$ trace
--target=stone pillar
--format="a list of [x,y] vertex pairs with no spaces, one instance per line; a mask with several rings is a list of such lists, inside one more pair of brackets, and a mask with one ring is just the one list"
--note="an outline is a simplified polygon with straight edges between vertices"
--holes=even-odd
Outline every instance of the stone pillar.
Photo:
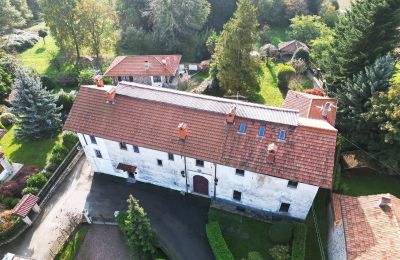
[[27,216],[21,220],[25,221],[24,222],[30,226],[32,223],[32,222],[28,216]]
[[39,213],[41,210],[39,206],[37,205],[39,204],[35,204],[32,209],[35,213]]
[[83,212],[82,212],[85,218],[89,224],[92,224],[92,220],[89,214],[89,211],[86,209],[84,209]]

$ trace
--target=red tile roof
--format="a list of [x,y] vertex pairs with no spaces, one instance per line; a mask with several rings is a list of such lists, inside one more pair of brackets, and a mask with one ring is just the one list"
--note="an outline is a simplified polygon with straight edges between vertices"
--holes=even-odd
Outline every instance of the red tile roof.
[[[400,199],[390,194],[379,194],[368,196],[354,197],[342,195],[335,195],[339,196],[341,212],[343,219],[346,243],[347,254],[348,260],[359,259],[373,260],[378,259],[395,260],[399,259],[400,253]],[[391,200],[391,206],[381,208],[379,205],[381,197],[389,197]]]
[[[174,76],[177,70],[181,59],[181,55],[137,55],[135,56],[120,56],[116,57],[105,73],[106,76]],[[144,68],[147,61],[149,67],[148,69]],[[166,61],[166,64],[162,63]]]
[[337,102],[334,98],[320,96],[289,90],[284,103],[284,107],[287,108],[295,109],[299,110],[299,116],[304,117],[316,119],[325,120],[322,114],[322,109],[324,105],[328,102],[334,105],[330,108],[333,110],[328,113],[327,120],[331,125],[335,125],[336,115],[336,110],[337,110],[336,106]]
[[27,194],[22,197],[22,198],[13,209],[12,212],[13,215],[16,215],[22,218],[25,218],[29,213],[37,202],[39,198],[36,196],[32,194]]
[[[67,130],[88,134],[115,141],[128,143],[225,165],[313,185],[325,188],[331,188],[337,130],[327,123],[320,120],[322,124],[315,127],[310,126],[311,119],[304,124],[300,120],[297,126],[269,122],[236,116],[234,125],[225,124],[226,114],[229,110],[222,112],[216,112],[208,109],[213,106],[221,108],[222,103],[235,101],[218,99],[203,95],[189,94],[180,91],[168,90],[170,94],[177,93],[170,98],[180,100],[186,95],[196,103],[208,100],[208,108],[203,109],[184,106],[168,101],[163,102],[146,99],[142,95],[134,96],[121,95],[118,89],[122,84],[117,87],[117,94],[113,105],[105,103],[104,89],[86,86],[82,87],[78,94],[64,127]],[[275,163],[270,165],[266,163],[268,145],[275,142],[278,147]],[[286,117],[289,110],[282,109],[283,115],[279,114],[279,108],[270,108],[258,105],[254,108],[257,113],[271,113]],[[187,124],[189,135],[185,141],[179,141],[177,126],[183,122]],[[138,86],[151,92],[155,100],[164,90],[150,87]],[[266,123],[266,133],[264,138],[256,137],[260,123]],[[277,142],[280,128],[287,130],[286,142]],[[244,120],[247,124],[247,134],[238,134],[238,127]],[[242,109],[246,104],[239,103],[238,111]]]

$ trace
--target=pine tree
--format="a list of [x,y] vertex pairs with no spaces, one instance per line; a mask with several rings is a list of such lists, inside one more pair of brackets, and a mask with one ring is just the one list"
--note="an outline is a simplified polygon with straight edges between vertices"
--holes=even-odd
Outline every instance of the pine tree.
[[258,61],[249,55],[258,39],[257,28],[258,24],[255,8],[250,0],[239,0],[236,11],[233,18],[225,25],[218,42],[214,56],[217,66],[217,77],[224,92],[229,95],[235,95],[238,93],[250,97],[259,91],[259,84],[257,76],[258,68]]
[[394,60],[390,55],[386,55],[377,59],[374,64],[369,66],[349,80],[341,87],[337,94],[338,104],[338,118],[337,122],[339,129],[343,131],[345,135],[356,135],[360,137],[371,132],[369,128],[363,119],[363,114],[368,112],[371,108],[371,97],[380,92],[386,92],[389,88],[389,82],[393,75],[395,70]]
[[12,111],[18,118],[17,122],[16,137],[25,139],[36,140],[53,135],[59,131],[61,126],[60,112],[61,108],[56,106],[56,100],[55,96],[44,88],[42,86],[39,78],[31,76],[27,71],[21,69],[17,71],[14,87],[16,93],[15,98],[12,102],[13,107]]
[[335,94],[337,91],[337,87],[372,63],[379,57],[384,55],[393,50],[400,39],[400,34],[397,32],[400,25],[400,0],[357,0],[352,3],[351,7],[346,14],[341,17],[335,28],[335,37],[325,61],[321,63],[326,74],[329,90]]

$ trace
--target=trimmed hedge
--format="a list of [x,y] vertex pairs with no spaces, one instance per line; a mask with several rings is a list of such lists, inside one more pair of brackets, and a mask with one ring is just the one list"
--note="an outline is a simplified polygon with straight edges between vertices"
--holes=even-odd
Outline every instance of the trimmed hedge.
[[7,113],[3,113],[0,117],[0,122],[4,127],[8,127],[14,124],[15,118],[16,118],[14,114],[6,112]]
[[293,238],[292,245],[291,260],[304,260],[305,258],[306,234],[307,236],[307,227],[305,224],[301,223],[295,223],[294,226]]
[[229,249],[224,239],[218,222],[212,222],[206,225],[206,231],[208,240],[213,252],[216,259],[219,260],[232,260],[234,259],[233,255]]

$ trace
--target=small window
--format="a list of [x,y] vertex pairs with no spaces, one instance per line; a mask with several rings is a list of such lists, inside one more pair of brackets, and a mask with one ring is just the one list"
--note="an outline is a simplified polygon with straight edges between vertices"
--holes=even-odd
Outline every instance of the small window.
[[239,133],[244,133],[242,134],[246,133],[246,127],[247,129],[246,124],[247,123],[243,122],[240,124],[239,131]]
[[118,143],[120,144],[120,149],[123,150],[127,150],[127,146],[126,143],[122,142]]
[[291,188],[297,188],[298,184],[298,182],[292,181],[288,181],[288,185],[287,186]]
[[264,125],[260,125],[258,132],[258,136],[261,137],[265,136],[266,126]]
[[241,201],[241,197],[242,193],[238,191],[234,190],[233,193],[233,199],[237,201]]
[[200,167],[204,167],[204,162],[205,161],[201,160],[196,159],[196,166]]
[[129,76],[129,82],[133,82],[133,76]]
[[90,136],[91,143],[93,144],[97,144],[97,140],[96,140],[95,136]]
[[161,82],[161,77],[159,76],[153,76],[153,82],[158,83],[156,82]]
[[102,155],[100,151],[96,149],[95,152],[96,157],[98,158],[102,158]]
[[118,82],[122,81],[122,77],[120,76],[117,77]]
[[286,212],[286,214],[289,210],[290,206],[290,204],[286,203],[281,203],[281,205],[279,211],[282,212]]
[[137,145],[133,145],[133,149],[135,153],[139,153],[139,147]]
[[168,153],[168,158],[170,161],[174,161],[174,154],[170,153]]
[[244,176],[244,172],[246,171],[240,169],[236,169],[236,175],[243,176]]
[[163,166],[163,164],[162,160],[158,159],[157,160],[157,165],[159,166]]
[[285,140],[286,136],[286,131],[284,130],[280,130],[279,135],[279,140]]

